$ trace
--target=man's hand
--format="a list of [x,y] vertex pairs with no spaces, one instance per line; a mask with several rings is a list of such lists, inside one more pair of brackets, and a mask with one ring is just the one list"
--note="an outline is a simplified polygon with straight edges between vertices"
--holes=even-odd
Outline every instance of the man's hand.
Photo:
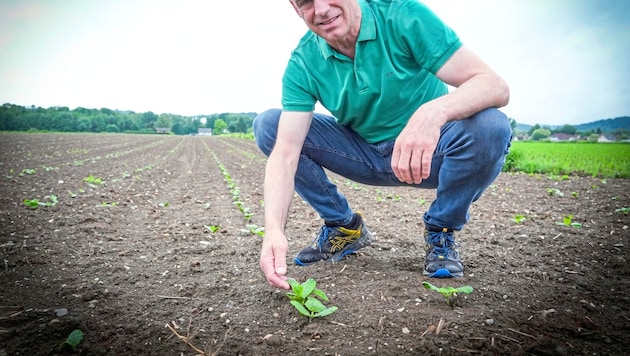
[[275,233],[267,232],[263,241],[260,260],[260,267],[270,285],[277,288],[290,289],[286,275],[287,271],[286,258],[288,247],[288,243],[286,238],[283,233]]
[[421,107],[411,118],[396,140],[394,146],[392,154],[391,166],[397,178],[401,181],[410,184],[419,184],[430,176],[432,157],[438,143],[440,136],[440,129],[444,122],[429,114]]

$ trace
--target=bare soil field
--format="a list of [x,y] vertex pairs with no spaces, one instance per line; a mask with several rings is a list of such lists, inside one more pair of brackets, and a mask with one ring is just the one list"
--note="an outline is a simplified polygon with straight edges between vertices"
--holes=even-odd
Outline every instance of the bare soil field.
[[[630,216],[621,209],[630,207],[630,180],[571,176],[566,179],[503,173],[470,211],[471,221],[458,235],[466,276],[453,280],[428,280],[421,274],[424,259],[422,215],[434,198],[434,191],[363,186],[332,175],[357,211],[361,211],[377,242],[339,263],[322,263],[309,267],[289,266],[289,275],[300,282],[313,277],[339,311],[327,317],[309,320],[294,309],[283,292],[269,287],[258,267],[263,219],[263,180],[265,160],[253,141],[223,137],[193,137],[144,135],[29,134],[0,134],[0,355],[384,355],[626,355],[630,344],[630,230]],[[298,196],[294,197],[288,228],[290,258],[317,235],[321,220]],[[422,287],[425,280],[439,286],[472,286],[474,291],[450,305],[438,294]],[[60,345],[75,328],[83,331],[84,339],[74,348]],[[23,201],[36,199],[44,204],[32,210]],[[562,222],[568,214],[580,228]]]

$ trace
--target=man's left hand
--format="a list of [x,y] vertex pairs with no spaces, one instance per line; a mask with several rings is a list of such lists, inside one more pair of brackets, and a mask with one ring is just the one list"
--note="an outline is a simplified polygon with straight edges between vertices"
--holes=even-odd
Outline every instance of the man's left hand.
[[444,122],[435,118],[436,116],[430,115],[421,107],[411,118],[396,140],[394,146],[392,154],[391,166],[397,178],[401,181],[410,184],[419,184],[430,176],[432,158],[437,146],[440,136],[440,129]]

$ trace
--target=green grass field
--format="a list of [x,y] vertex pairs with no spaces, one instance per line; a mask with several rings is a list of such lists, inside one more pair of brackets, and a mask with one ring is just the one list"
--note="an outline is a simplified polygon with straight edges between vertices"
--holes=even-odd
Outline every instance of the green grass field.
[[540,142],[513,142],[503,171],[519,171],[527,173],[538,173],[543,174],[566,175],[574,174],[605,178],[630,178],[630,144],[624,143],[562,143]]

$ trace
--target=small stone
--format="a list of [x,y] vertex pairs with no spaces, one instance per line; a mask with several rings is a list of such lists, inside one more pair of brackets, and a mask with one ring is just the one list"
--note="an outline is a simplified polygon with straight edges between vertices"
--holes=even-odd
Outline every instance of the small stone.
[[62,317],[68,314],[68,310],[65,308],[62,308],[54,310],[55,315],[58,317]]
[[405,334],[409,334],[410,332],[411,331],[407,328],[406,327],[402,328],[402,333]]
[[491,319],[486,319],[485,322],[487,325],[493,325],[495,321],[493,320],[495,319],[489,318]]
[[267,334],[263,339],[266,343],[267,345],[272,346],[280,346],[281,344],[281,338],[276,335],[271,334]]

